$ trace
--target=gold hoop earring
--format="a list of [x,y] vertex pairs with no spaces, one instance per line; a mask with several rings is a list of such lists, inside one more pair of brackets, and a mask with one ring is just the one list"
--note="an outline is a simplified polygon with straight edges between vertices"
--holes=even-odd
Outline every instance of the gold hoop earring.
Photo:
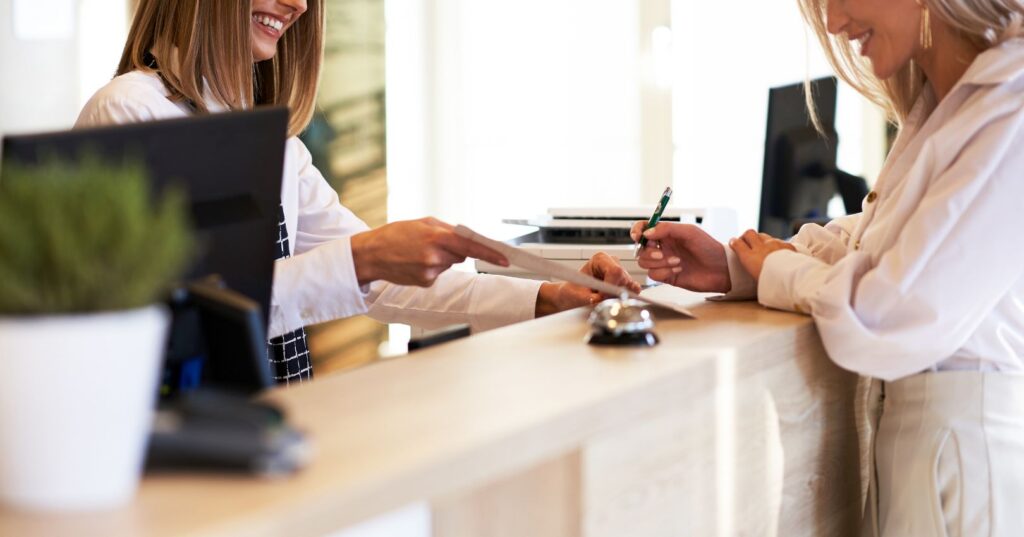
[[918,0],[918,4],[922,9],[921,23],[919,39],[921,47],[925,50],[931,49],[933,42],[932,29],[930,19],[930,10],[923,0]]

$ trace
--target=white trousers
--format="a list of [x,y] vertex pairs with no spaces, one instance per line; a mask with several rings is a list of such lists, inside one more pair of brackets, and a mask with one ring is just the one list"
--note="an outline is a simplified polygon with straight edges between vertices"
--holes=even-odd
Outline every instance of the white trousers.
[[879,537],[947,536],[954,537],[1024,537],[1024,375],[951,371],[921,374],[885,384],[882,413],[874,439],[874,471],[869,488],[864,534]]

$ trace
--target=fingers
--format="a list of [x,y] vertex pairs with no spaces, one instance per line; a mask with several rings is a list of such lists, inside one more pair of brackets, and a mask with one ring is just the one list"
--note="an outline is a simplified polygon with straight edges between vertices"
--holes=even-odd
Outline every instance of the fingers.
[[752,257],[755,253],[759,253],[765,249],[765,244],[764,240],[759,233],[753,230],[746,230],[740,237],[729,240],[729,245],[740,258],[741,262],[746,258]]
[[445,222],[433,217],[424,217],[419,220],[420,222],[428,225],[434,227],[439,227],[443,229],[450,230],[454,230],[454,226],[451,225]]
[[618,265],[616,265],[609,270],[605,270],[603,281],[627,289],[632,292],[638,293],[642,290],[640,283],[633,279],[625,269]]
[[458,235],[454,231],[454,227],[449,224],[432,217],[424,217],[415,222],[426,227],[424,242],[428,245],[435,245],[463,259],[469,257],[482,260],[500,266],[508,266],[509,262],[505,256],[481,244]]
[[682,262],[680,257],[673,255],[665,255],[659,251],[652,251],[650,254],[645,251],[637,260],[639,266],[647,270],[662,268],[669,268],[681,266]]
[[673,253],[673,251],[668,251],[655,248],[646,248],[642,250],[637,258],[638,265],[642,268],[649,270],[656,268],[662,268],[676,266],[682,264],[681,258]]
[[583,306],[591,306],[598,303],[603,299],[602,295],[584,287],[568,283],[563,283],[559,293],[557,308],[558,312]]
[[754,249],[765,244],[765,238],[761,236],[763,235],[752,229],[747,229],[739,238],[748,246],[753,249]]
[[749,255],[752,251],[750,244],[741,236],[740,238],[734,238],[729,241],[729,245],[741,258],[745,255]]
[[685,226],[681,224],[662,222],[651,228],[646,229],[643,234],[649,241],[666,239],[671,235],[686,232],[682,229],[676,229]]
[[[722,250],[722,244],[697,225],[663,222],[652,228],[644,231],[643,235],[650,241],[656,241],[660,250],[680,253],[693,254],[699,256]],[[658,260],[657,255],[650,259]]]
[[673,283],[675,279],[682,271],[682,267],[671,267],[669,268],[663,268],[653,269],[648,272],[648,277],[655,281],[667,283]]
[[793,251],[797,251],[795,246],[789,242],[778,239],[772,238],[765,243],[769,250],[774,251],[783,249],[787,249]]
[[758,233],[748,229],[739,239],[753,251],[766,255],[777,250],[785,249],[796,251],[795,246],[785,241],[773,237],[765,233]]
[[501,254],[483,245],[456,235],[452,226],[432,218],[424,218],[419,220],[395,222],[364,233],[355,235],[352,240],[353,258],[361,282],[379,279],[405,285],[430,286],[446,270],[454,264],[463,262],[469,256],[502,266],[508,266],[508,260]]
[[423,269],[420,280],[416,285],[423,287],[431,287],[436,280],[448,267],[434,267],[428,267]]
[[588,289],[570,284],[563,292],[563,296],[562,311],[572,309],[584,306],[594,306],[606,298],[601,294]]
[[639,242],[642,233],[647,224],[647,221],[635,221],[631,227],[630,232],[630,236],[634,243]]
[[729,245],[737,255],[741,264],[745,269],[755,280],[759,280],[759,278],[766,252],[765,245],[760,236],[755,232],[748,231],[739,238],[730,239]]
[[565,290],[566,294],[571,297],[567,303],[565,309],[570,309],[582,306],[593,306],[605,299],[602,294],[586,288],[569,284]]
[[411,279],[411,284],[422,287],[428,287],[432,285],[441,274],[447,270],[453,265],[464,261],[466,257],[455,255],[442,249],[427,249],[418,257],[413,265],[407,267],[406,273],[407,277]]
[[435,244],[453,254],[463,257],[468,257],[482,260],[497,265],[505,267],[509,266],[509,262],[505,256],[479,243],[455,234],[450,225],[447,230],[439,231],[434,238]]
[[661,222],[654,227],[647,230],[643,233],[649,240],[663,240],[667,239],[681,242],[685,242],[705,240],[714,240],[707,232],[697,225],[671,222]]
[[622,266],[616,258],[603,252],[599,252],[593,256],[590,261],[581,268],[581,272],[592,276],[606,282],[619,287],[624,287],[634,292],[639,292],[641,288],[640,284],[634,280]]

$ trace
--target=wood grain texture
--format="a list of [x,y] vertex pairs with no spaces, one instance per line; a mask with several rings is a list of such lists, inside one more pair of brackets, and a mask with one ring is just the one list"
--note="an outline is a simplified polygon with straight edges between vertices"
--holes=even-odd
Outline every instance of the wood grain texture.
[[[434,501],[446,529],[473,528],[483,535],[502,535],[499,528],[474,527],[518,498],[530,507],[530,496],[568,497],[564,457],[577,452],[579,509],[576,524],[581,535],[848,535],[856,530],[860,485],[852,407],[854,376],[839,370],[826,359],[810,318],[765,309],[753,303],[705,303],[690,295],[699,320],[661,319],[657,327],[663,343],[653,348],[600,348],[583,345],[585,312],[575,311],[494,331],[293,388],[275,390],[266,397],[281,404],[314,441],[319,454],[309,468],[294,477],[273,481],[215,475],[184,474],[148,476],[132,506],[114,512],[81,517],[36,515],[0,510],[0,535],[321,535],[418,500]],[[551,506],[570,514],[572,501]],[[554,464],[554,473],[536,470]]]
[[583,490],[586,537],[709,535],[791,536],[854,535],[859,533],[860,481],[853,399],[856,377],[830,363],[811,324],[764,336],[754,345],[740,345],[721,353],[703,368],[693,368],[683,404],[664,404],[658,412],[632,426],[589,441],[584,449]]
[[546,462],[488,485],[435,499],[433,503],[433,537],[579,537],[581,516],[580,493],[580,461],[578,451]]

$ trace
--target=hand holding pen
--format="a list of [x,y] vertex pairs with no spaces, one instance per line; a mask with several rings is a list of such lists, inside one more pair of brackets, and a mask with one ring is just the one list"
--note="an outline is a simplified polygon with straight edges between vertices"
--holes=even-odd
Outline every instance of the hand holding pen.
[[[655,227],[659,222],[668,204],[673,192],[671,187],[666,187],[652,215],[643,230]],[[641,236],[634,250],[634,258],[638,258],[639,253],[647,244],[647,237]],[[634,237],[634,241],[638,240]]]
[[[664,222],[658,224],[662,212],[657,211],[650,221],[636,221],[631,229],[631,238],[638,243],[637,263],[640,267],[647,270],[651,279],[698,292],[727,292],[732,288],[724,246],[697,225]],[[668,201],[663,197],[664,203]]]

